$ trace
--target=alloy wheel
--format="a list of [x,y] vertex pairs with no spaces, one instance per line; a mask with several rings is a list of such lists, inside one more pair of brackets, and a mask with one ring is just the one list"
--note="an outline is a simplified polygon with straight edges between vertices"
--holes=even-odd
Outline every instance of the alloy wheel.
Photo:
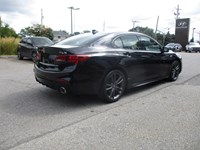
[[177,80],[180,72],[180,63],[177,61],[175,61],[172,65],[170,76],[169,80],[170,79],[172,81],[173,81]]
[[118,100],[122,95],[124,93],[126,80],[124,75],[121,71],[117,70],[114,70],[110,72],[106,75],[104,82],[104,94],[107,102],[114,102]]

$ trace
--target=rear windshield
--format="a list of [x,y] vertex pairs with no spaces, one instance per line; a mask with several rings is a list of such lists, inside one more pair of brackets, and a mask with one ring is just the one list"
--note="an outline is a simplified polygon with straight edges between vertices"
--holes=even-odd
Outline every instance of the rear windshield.
[[35,38],[32,38],[32,42],[36,45],[52,45],[53,43],[50,39],[46,38],[42,38],[41,36],[41,38],[39,37]]
[[109,33],[99,33],[95,34],[89,33],[84,33],[86,34],[82,34],[74,36],[73,36],[64,40],[60,42],[56,43],[56,45],[65,45],[80,46],[85,46],[90,44],[103,37],[107,35]]

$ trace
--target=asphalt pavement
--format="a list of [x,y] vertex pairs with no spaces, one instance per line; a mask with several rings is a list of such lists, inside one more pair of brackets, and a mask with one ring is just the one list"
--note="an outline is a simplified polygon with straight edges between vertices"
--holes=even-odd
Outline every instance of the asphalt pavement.
[[126,93],[118,102],[110,104],[106,104],[102,102],[94,96],[66,96],[39,84],[35,81],[33,73],[33,63],[29,60],[20,61],[13,57],[0,57],[0,150],[88,150],[141,150],[200,150],[200,66],[200,53],[180,53],[183,58],[183,70],[176,82],[169,82],[163,81],[142,87],[133,89]]

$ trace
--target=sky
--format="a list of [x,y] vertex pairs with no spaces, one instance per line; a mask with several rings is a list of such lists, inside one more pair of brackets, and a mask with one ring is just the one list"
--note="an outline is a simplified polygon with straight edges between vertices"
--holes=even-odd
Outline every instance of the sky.
[[79,8],[79,10],[72,10],[73,26],[73,32],[82,32],[85,30],[111,31],[127,31],[133,27],[133,22],[135,22],[134,26],[148,27],[155,30],[158,16],[159,16],[158,26],[158,30],[165,33],[169,31],[174,34],[175,30],[175,17],[174,12],[179,4],[180,12],[179,18],[190,18],[190,38],[192,34],[193,28],[195,28],[194,33],[195,38],[200,39],[200,0],[136,0],[69,0],[0,0],[0,16],[2,21],[8,24],[18,33],[24,28],[30,26],[34,24],[41,24],[41,8],[43,13],[43,24],[48,27],[52,28],[54,30],[64,30],[71,34],[71,13],[69,7]]

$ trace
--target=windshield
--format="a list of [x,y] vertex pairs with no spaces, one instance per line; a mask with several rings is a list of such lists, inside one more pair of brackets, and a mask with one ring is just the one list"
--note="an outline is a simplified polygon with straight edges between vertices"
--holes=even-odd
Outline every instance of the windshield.
[[53,43],[50,39],[43,37],[35,37],[37,38],[32,38],[32,41],[34,45],[42,45],[40,46],[52,45]]
[[174,46],[174,43],[170,43],[165,46]]
[[100,33],[94,34],[90,33],[86,33],[84,34],[76,35],[66,39],[60,42],[56,43],[56,45],[65,45],[80,46],[84,46],[90,44],[95,41],[101,38],[102,37],[107,35],[107,33]]

